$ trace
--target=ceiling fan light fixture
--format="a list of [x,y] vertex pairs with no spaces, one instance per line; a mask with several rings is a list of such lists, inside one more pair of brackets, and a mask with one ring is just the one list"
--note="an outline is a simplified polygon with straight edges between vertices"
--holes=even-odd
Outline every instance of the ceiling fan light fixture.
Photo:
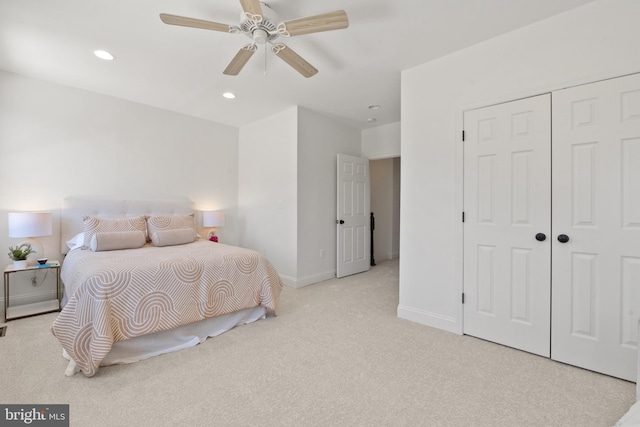
[[253,39],[256,44],[260,45],[264,45],[266,44],[269,37],[269,35],[265,30],[261,29],[256,29],[253,33]]
[[110,52],[103,50],[96,50],[93,52],[95,56],[101,59],[109,61],[114,59],[115,58]]
[[224,94],[223,92],[223,97],[227,99],[232,99],[236,98],[236,95],[234,93],[230,92],[225,92]]

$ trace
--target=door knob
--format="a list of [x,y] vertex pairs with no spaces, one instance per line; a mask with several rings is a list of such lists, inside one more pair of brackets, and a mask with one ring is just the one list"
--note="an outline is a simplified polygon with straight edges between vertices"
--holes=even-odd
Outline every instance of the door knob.
[[339,219],[341,220],[336,220],[336,223],[339,224],[344,224],[344,220]]
[[539,233],[535,235],[536,240],[541,242],[546,240],[546,235],[543,233]]
[[567,243],[570,239],[568,238],[570,237],[565,234],[559,234],[557,238],[560,243]]

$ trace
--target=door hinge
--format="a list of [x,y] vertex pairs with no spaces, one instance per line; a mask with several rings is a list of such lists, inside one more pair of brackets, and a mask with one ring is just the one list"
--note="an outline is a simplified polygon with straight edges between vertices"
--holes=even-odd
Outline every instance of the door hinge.
[[464,224],[465,220],[465,213],[463,210],[462,215],[462,221]]
[[463,129],[462,134],[462,140],[464,143],[465,139],[465,132]]
[[465,302],[465,295],[466,294],[462,293],[462,297],[461,299],[463,305]]

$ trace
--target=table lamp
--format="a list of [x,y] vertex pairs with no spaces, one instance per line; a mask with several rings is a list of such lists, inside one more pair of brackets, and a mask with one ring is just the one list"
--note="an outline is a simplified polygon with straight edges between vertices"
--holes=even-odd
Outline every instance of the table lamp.
[[202,216],[203,228],[213,228],[208,232],[208,237],[210,238],[215,235],[216,227],[221,227],[225,225],[225,218],[224,211],[219,210],[217,211],[203,211]]
[[10,212],[8,215],[8,237],[13,238],[27,238],[23,243],[29,243],[35,252],[35,258],[45,258],[43,244],[35,237],[47,236],[52,235],[52,214],[49,212],[24,212],[16,213]]

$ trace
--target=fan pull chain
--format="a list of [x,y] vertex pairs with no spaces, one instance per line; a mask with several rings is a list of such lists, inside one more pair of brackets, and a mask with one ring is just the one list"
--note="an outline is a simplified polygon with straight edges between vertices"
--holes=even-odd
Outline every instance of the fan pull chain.
[[267,44],[265,44],[265,50],[264,48],[265,53],[264,58],[264,76],[266,76],[268,75],[267,70]]

